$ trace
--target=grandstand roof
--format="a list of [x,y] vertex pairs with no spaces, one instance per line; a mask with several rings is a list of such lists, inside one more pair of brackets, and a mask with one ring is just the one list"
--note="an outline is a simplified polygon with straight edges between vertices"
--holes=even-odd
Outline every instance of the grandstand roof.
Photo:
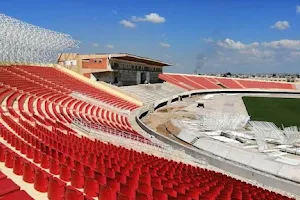
[[107,54],[112,56],[111,57],[111,58],[124,60],[129,61],[139,62],[144,63],[150,65],[161,66],[159,67],[167,66],[171,66],[172,64],[156,60],[144,57],[134,55],[125,53],[121,53],[119,54]]

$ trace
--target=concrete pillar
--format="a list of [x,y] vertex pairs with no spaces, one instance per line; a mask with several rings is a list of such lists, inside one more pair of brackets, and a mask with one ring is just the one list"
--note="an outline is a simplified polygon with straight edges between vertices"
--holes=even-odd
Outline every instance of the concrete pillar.
[[179,95],[178,97],[178,101],[182,101],[183,99],[183,97]]
[[154,104],[150,105],[149,112],[152,113],[154,112],[154,108],[155,104],[153,103]]

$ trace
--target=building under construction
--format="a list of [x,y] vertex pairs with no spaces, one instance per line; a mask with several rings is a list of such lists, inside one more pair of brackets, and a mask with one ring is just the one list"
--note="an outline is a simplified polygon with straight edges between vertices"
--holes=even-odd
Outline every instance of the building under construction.
[[64,53],[59,56],[58,60],[58,64],[74,71],[91,79],[99,81],[103,81],[108,83],[115,84],[120,86],[133,85],[144,83],[158,83],[162,81],[158,77],[159,74],[163,72],[163,67],[168,66],[171,64],[152,59],[129,54],[124,53],[116,54],[91,54],[85,55],[73,53]]

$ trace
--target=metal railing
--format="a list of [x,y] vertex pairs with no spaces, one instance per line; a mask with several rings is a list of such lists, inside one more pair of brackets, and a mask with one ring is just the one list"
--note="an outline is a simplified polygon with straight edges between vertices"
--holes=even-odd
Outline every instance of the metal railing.
[[96,133],[103,134],[107,134],[117,136],[126,139],[128,139],[149,145],[159,148],[165,148],[166,146],[162,144],[158,144],[152,141],[151,140],[129,132],[123,131],[118,130],[97,124],[92,123],[84,120],[80,118],[75,118],[72,122],[72,124],[79,128],[81,130],[89,134],[98,134]]
[[112,132],[107,132],[100,130],[95,129],[86,124],[80,122],[75,120],[72,124],[73,128],[77,128],[86,133],[90,137],[99,140],[103,142],[107,142],[115,145],[120,146],[138,151],[138,152],[142,152],[167,159],[170,159],[178,162],[182,162],[188,164],[195,164],[201,166],[207,165],[207,161],[202,159],[198,159],[196,160],[192,157],[186,154],[184,150],[180,148],[181,149],[175,149],[165,144],[160,145],[153,143],[146,143],[143,141],[134,140],[131,136],[125,135],[121,132],[120,133]]

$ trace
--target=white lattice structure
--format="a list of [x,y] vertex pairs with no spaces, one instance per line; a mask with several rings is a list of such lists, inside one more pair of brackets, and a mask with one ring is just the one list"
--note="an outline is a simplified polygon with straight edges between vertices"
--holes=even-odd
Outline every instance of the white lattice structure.
[[283,137],[282,132],[275,124],[271,122],[257,121],[250,121],[249,124],[252,125],[248,128],[251,130],[255,133],[257,133],[262,136],[261,137],[269,139],[279,140],[279,141],[283,140]]
[[71,36],[57,32],[38,27],[21,21],[10,17],[0,13],[0,62],[7,63],[15,63],[30,64],[34,63],[45,64],[51,64],[56,62],[57,57],[59,53],[66,49],[73,48],[78,46],[79,42],[74,40]]
[[258,142],[264,141],[272,139],[281,144],[293,144],[300,141],[300,132],[299,132],[297,127],[294,126],[290,127],[283,127],[283,130],[279,129],[275,124],[271,122],[257,121],[252,121],[248,123],[252,126],[249,127],[254,133]]
[[294,126],[290,127],[286,127],[283,129],[283,133],[285,136],[283,143],[286,144],[292,144],[300,141],[300,133],[298,129],[298,127]]
[[249,120],[251,118],[247,115],[244,115],[235,113],[215,112],[209,112],[211,113],[203,114],[197,114],[196,117],[198,121],[199,129],[204,130],[235,130],[239,128],[243,128]]

